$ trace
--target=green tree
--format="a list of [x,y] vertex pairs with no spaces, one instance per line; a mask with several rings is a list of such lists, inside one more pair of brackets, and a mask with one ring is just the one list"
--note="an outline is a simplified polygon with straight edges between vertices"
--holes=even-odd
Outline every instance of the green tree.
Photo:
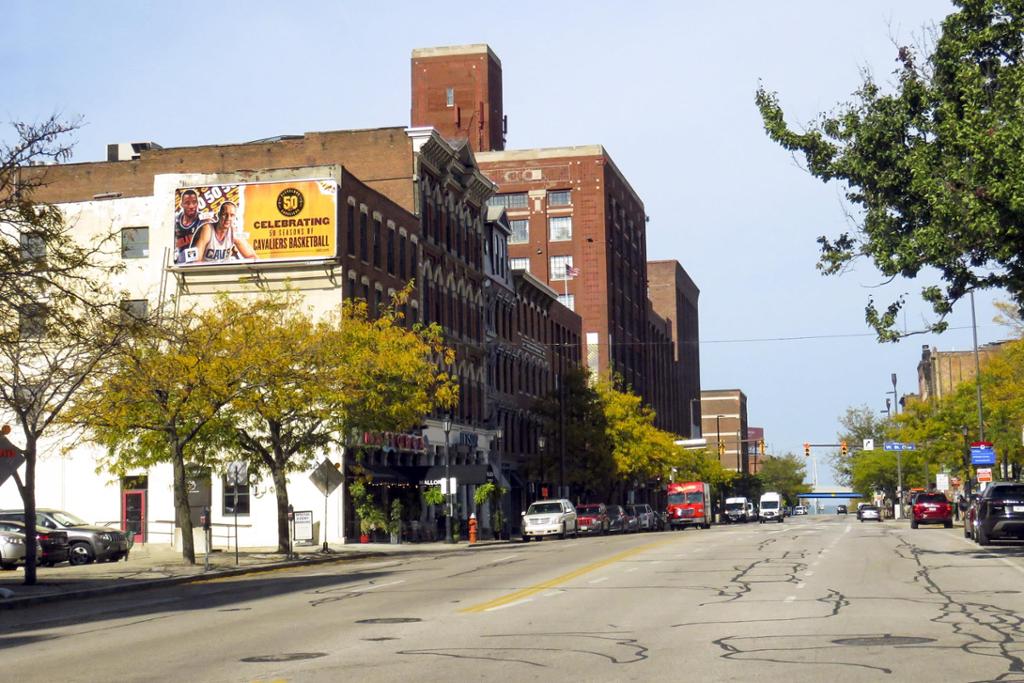
[[[852,260],[865,255],[887,277],[915,278],[923,268],[936,268],[944,284],[922,288],[922,298],[931,304],[938,318],[927,329],[938,332],[947,328],[944,319],[956,301],[974,289],[1006,287],[1019,311],[1024,311],[1024,235],[1024,203],[1020,190],[1024,183],[1024,124],[1019,103],[1024,99],[1024,10],[1019,3],[1005,0],[953,0],[958,10],[946,17],[932,49],[925,56],[911,46],[898,47],[895,91],[887,92],[867,73],[852,102],[841,106],[837,112],[823,115],[803,132],[794,131],[787,124],[776,94],[760,87],[755,99],[769,137],[786,149],[804,155],[809,172],[823,181],[838,180],[846,186],[846,197],[863,215],[858,234],[843,233],[834,238],[820,237],[821,255],[818,266],[826,275],[841,273]],[[901,296],[880,311],[870,298],[864,315],[881,341],[895,341],[902,336],[894,327],[905,299]]]
[[846,441],[849,447],[848,453],[844,456],[840,451],[836,451],[829,456],[830,461],[837,483],[847,486],[851,485],[852,481],[853,460],[857,457],[860,446],[865,439],[873,439],[880,444],[891,427],[888,417],[883,418],[880,413],[865,405],[858,407],[851,407],[838,419],[844,430],[837,435],[838,441]]
[[167,315],[136,327],[130,341],[120,347],[108,372],[90,378],[87,392],[78,393],[66,419],[86,427],[87,437],[108,452],[100,464],[119,476],[135,468],[147,468],[158,463],[171,463],[173,472],[175,520],[181,530],[183,557],[190,563],[196,562],[187,489],[187,465],[222,467],[230,429],[223,421],[225,407],[237,396],[247,382],[264,371],[266,364],[241,351],[259,344],[259,337],[247,336],[249,329],[238,323],[258,311],[258,307],[239,298],[220,296],[215,305],[205,309],[190,308],[176,316]]
[[37,164],[57,163],[67,159],[72,149],[66,139],[79,125],[51,118],[40,124],[15,124],[15,142],[0,144],[0,416],[12,420],[24,441],[25,480],[15,473],[15,480],[23,502],[26,522],[26,550],[25,585],[36,584],[36,466],[40,439],[62,432],[61,416],[70,401],[80,394],[87,379],[105,363],[124,338],[127,327],[119,309],[120,294],[106,285],[110,273],[119,269],[111,264],[116,236],[100,228],[91,233],[76,229],[61,208],[36,200],[36,193],[46,181]]
[[809,492],[811,487],[803,482],[807,476],[804,462],[801,458],[791,453],[780,456],[769,456],[764,458],[756,478],[759,482],[763,491],[774,491],[781,494],[788,504],[796,504],[799,494]]
[[558,473],[561,439],[564,430],[565,448],[565,482],[584,497],[607,498],[614,488],[616,466],[607,432],[607,421],[599,394],[589,383],[589,372],[583,368],[574,368],[565,374],[563,395],[557,389],[535,402],[533,411],[540,416],[544,432],[547,436],[546,448],[528,461],[526,469],[529,476],[548,481]]
[[238,321],[245,337],[259,341],[238,351],[252,356],[247,365],[260,368],[259,374],[248,378],[227,406],[222,423],[230,425],[235,448],[246,456],[251,470],[272,476],[277,501],[279,552],[288,552],[288,507],[287,474],[308,469],[316,456],[351,433],[404,431],[436,407],[450,407],[457,399],[457,384],[433,362],[436,357],[451,363],[453,352],[442,344],[442,331],[438,325],[405,327],[399,308],[409,295],[406,289],[376,320],[369,319],[364,301],[347,302],[345,317],[336,312],[315,322],[294,296],[268,296],[253,302],[248,314]]

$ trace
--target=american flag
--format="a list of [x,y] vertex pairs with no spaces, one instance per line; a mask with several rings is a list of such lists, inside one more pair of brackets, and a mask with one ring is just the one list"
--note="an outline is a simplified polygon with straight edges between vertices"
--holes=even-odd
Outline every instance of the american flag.
[[567,278],[577,278],[580,274],[580,270],[570,264],[566,264],[565,270],[565,274]]

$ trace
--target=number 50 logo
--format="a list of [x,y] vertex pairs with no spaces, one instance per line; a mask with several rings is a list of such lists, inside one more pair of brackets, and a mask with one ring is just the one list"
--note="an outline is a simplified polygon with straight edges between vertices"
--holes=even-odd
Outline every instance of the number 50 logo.
[[299,214],[302,210],[304,206],[304,198],[301,192],[294,188],[288,188],[279,193],[277,200],[277,208],[282,215],[289,217],[293,217]]

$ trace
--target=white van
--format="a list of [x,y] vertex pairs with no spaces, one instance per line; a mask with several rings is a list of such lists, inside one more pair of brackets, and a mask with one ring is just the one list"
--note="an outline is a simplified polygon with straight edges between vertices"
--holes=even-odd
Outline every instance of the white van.
[[749,514],[748,508],[749,504],[748,500],[744,497],[730,497],[725,500],[724,514],[721,521],[734,523],[751,521],[754,519]]
[[760,499],[759,510],[759,520],[762,524],[768,521],[783,522],[782,498],[780,494],[776,492],[767,492],[762,495]]

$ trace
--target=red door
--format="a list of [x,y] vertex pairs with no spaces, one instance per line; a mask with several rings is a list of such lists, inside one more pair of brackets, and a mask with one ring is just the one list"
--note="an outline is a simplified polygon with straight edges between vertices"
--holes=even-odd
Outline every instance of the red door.
[[145,506],[146,490],[127,490],[122,492],[122,529],[132,536],[135,543],[145,543],[145,520]]

